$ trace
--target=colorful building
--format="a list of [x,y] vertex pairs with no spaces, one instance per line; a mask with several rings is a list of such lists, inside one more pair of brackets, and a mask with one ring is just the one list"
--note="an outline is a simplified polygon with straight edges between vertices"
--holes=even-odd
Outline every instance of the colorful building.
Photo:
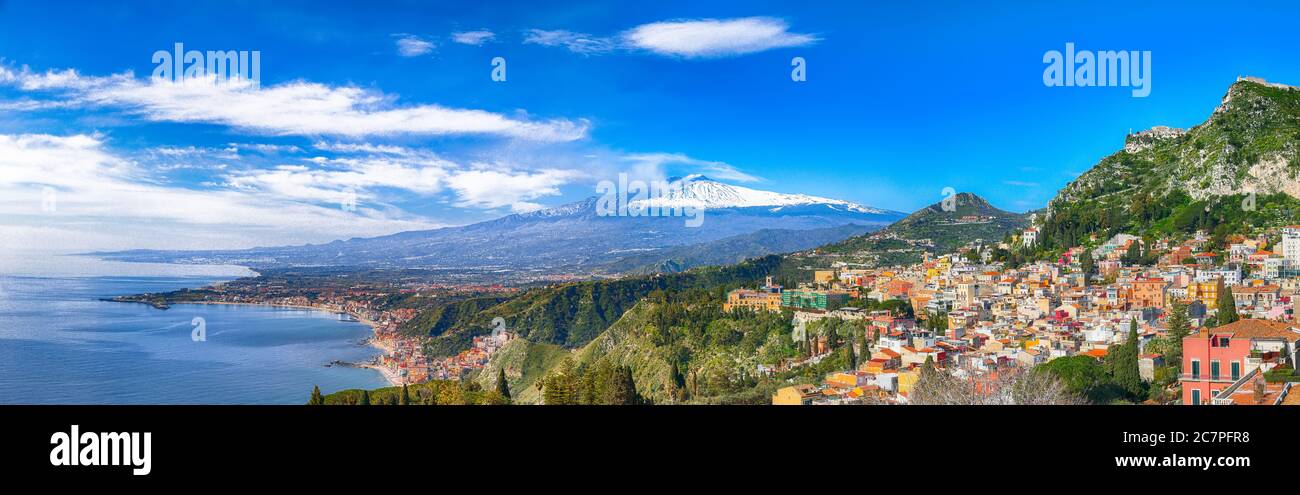
[[782,294],[778,292],[743,289],[737,289],[728,293],[727,298],[723,305],[723,311],[728,312],[742,308],[754,311],[779,311],[782,303]]
[[803,309],[832,310],[842,306],[848,301],[848,293],[839,291],[805,290],[787,290],[780,294],[781,306]]
[[814,385],[802,384],[782,388],[777,390],[772,399],[772,405],[809,405],[815,399],[823,395]]
[[1296,363],[1296,343],[1300,338],[1300,329],[1290,323],[1255,319],[1244,319],[1233,323],[1207,330],[1183,338],[1183,358],[1181,379],[1184,405],[1208,404],[1220,392],[1257,369],[1266,370],[1283,363]]

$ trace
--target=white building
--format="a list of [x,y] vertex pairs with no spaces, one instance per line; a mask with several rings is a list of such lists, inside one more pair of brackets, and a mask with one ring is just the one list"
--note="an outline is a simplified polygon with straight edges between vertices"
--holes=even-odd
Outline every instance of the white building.
[[1282,253],[1290,270],[1300,270],[1300,225],[1294,225],[1283,228],[1282,235]]
[[1038,230],[1035,228],[1030,228],[1023,231],[1022,236],[1022,244],[1027,247],[1035,245],[1037,241]]
[[1196,282],[1210,282],[1221,278],[1226,286],[1235,286],[1240,284],[1242,278],[1240,268],[1238,267],[1230,267],[1230,268],[1203,270],[1198,271],[1195,278]]

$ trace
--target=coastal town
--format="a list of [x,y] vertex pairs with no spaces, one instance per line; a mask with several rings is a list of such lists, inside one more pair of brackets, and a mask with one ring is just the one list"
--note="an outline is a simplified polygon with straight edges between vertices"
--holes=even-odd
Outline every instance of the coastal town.
[[[1028,228],[997,246],[969,245],[949,255],[927,256],[922,263],[902,267],[862,268],[837,260],[830,269],[815,271],[813,280],[790,290],[768,283],[759,288],[732,290],[723,310],[793,311],[796,339],[806,339],[809,360],[830,354],[827,336],[806,330],[810,322],[826,319],[858,322],[870,337],[856,347],[857,367],[830,372],[820,383],[781,387],[770,399],[773,404],[911,403],[916,386],[927,369],[938,369],[960,380],[979,381],[996,375],[1024,371],[1063,358],[1087,359],[1102,363],[1136,331],[1139,376],[1153,391],[1144,404],[1300,404],[1300,393],[1292,390],[1300,329],[1294,314],[1295,295],[1300,287],[1300,225],[1256,237],[1233,235],[1221,240],[1224,249],[1211,251],[1211,237],[1202,232],[1179,242],[1120,234],[1097,242],[1095,249],[1071,248],[1055,259],[1012,267],[992,259],[995,249],[1031,248],[1038,239],[1038,229]],[[1191,332],[1184,336],[1171,335],[1170,322],[1183,317]],[[863,309],[871,304],[892,301],[905,311]]]
[[448,357],[434,357],[427,350],[428,336],[401,332],[402,327],[418,315],[420,307],[433,301],[466,297],[517,294],[520,288],[492,283],[474,282],[459,284],[418,280],[392,281],[387,278],[335,281],[315,277],[282,277],[273,275],[215,284],[208,287],[165,294],[144,294],[115,297],[113,301],[146,303],[163,310],[176,303],[259,305],[325,311],[353,319],[371,328],[374,335],[357,344],[374,346],[382,352],[371,360],[363,362],[337,362],[321,363],[326,366],[353,366],[373,369],[381,373],[391,385],[417,384],[432,380],[459,380],[472,371],[484,367],[495,352],[515,337],[515,333],[504,331],[473,338],[469,349]]

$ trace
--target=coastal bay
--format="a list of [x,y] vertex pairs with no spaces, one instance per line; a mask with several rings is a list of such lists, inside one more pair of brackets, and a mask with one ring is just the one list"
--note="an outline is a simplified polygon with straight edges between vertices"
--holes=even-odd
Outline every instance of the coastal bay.
[[[120,295],[200,287],[234,277],[194,276],[129,276],[77,277],[0,275],[0,404],[303,404],[315,385],[328,392],[351,388],[375,388],[389,385],[391,380],[367,364],[380,352],[372,343],[373,329],[361,320],[316,309],[229,304],[177,304],[164,311],[144,304],[128,304],[99,300]],[[195,342],[191,337],[195,318],[202,318],[207,340]],[[337,362],[354,363],[358,366],[331,365]]]

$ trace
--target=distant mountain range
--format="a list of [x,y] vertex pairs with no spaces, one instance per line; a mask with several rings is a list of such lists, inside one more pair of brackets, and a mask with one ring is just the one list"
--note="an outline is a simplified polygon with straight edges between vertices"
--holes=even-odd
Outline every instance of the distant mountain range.
[[[901,213],[830,198],[762,191],[723,183],[698,175],[676,179],[663,197],[631,202],[633,206],[704,207],[703,224],[691,228],[681,216],[639,217],[599,215],[597,197],[538,211],[513,215],[470,225],[297,246],[205,251],[167,251],[139,250],[91,254],[107,259],[138,262],[238,264],[255,268],[277,268],[297,266],[329,266],[375,268],[467,268],[554,273],[594,270],[644,272],[660,266],[671,271],[703,264],[730,263],[748,257],[806,248],[886,226],[905,216]],[[795,231],[810,231],[805,236]]]
[[800,251],[840,241],[850,237],[873,231],[879,227],[850,224],[841,226],[807,230],[765,229],[751,233],[726,238],[706,243],[670,248],[626,257],[600,267],[603,272],[622,274],[674,273],[701,266],[733,264],[746,259],[764,255]]

